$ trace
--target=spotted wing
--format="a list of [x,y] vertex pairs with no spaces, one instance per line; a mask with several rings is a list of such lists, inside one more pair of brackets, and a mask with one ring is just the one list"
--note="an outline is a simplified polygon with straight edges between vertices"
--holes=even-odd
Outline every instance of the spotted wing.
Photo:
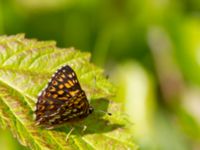
[[65,121],[76,118],[82,116],[88,111],[89,105],[84,91],[82,90],[75,73],[69,66],[65,66],[60,69],[53,75],[51,80],[46,87],[39,96],[38,99],[36,106],[36,121],[40,124],[59,124]]

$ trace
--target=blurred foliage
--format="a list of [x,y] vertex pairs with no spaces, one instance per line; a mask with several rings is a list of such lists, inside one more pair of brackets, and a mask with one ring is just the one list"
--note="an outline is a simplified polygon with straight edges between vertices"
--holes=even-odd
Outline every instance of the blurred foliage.
[[162,149],[160,150],[177,149],[200,149],[200,80],[200,1],[196,0],[144,0],[140,1],[128,0],[86,0],[84,1],[78,0],[0,0],[0,34],[9,34],[26,33],[27,38],[36,38],[40,40],[56,40],[59,47],[74,47],[92,53],[92,61],[98,65],[106,68],[109,77],[118,87],[119,91],[116,99],[123,104],[125,113],[129,115],[133,123],[134,136],[141,149]]
[[0,138],[1,150],[26,150],[26,148],[22,146],[17,142],[16,141],[13,137],[13,135],[8,131],[7,131],[0,129]]

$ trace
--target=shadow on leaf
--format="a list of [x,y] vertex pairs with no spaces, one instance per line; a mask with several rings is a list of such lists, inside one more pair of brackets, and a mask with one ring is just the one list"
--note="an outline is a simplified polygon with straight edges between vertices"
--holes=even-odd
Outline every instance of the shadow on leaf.
[[[75,129],[73,133],[71,134],[80,135],[80,134],[82,135],[100,133],[104,133],[112,131],[118,128],[121,128],[125,125],[121,124],[111,124],[109,121],[109,117],[113,117],[109,115],[108,120],[106,120],[102,117],[107,114],[97,110],[101,110],[107,112],[109,101],[105,99],[98,99],[96,100],[92,100],[90,105],[94,108],[94,112],[91,114],[86,118],[83,121],[75,123],[72,125],[67,124],[63,125],[68,127],[61,127],[54,130],[61,132],[66,132],[68,135],[68,133],[73,126]],[[85,126],[88,128],[84,131],[83,132],[83,127]],[[111,112],[109,113],[113,113],[115,112]]]

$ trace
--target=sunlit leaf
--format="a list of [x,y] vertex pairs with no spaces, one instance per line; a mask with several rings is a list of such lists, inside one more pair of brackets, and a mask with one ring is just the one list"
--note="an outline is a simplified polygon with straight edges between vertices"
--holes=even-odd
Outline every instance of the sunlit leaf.
[[[111,83],[104,77],[103,70],[95,66],[89,62],[90,58],[90,53],[83,53],[72,48],[67,49],[63,48],[57,48],[54,42],[40,42],[36,40],[25,39],[23,34],[13,36],[4,36],[0,37],[0,126],[11,130],[13,134],[21,144],[29,147],[33,149],[137,149],[133,141],[132,135],[129,131],[129,126],[126,119],[122,115],[122,107],[120,104],[110,100],[115,93],[115,89]],[[75,124],[76,129],[66,142],[66,137],[72,125],[67,124],[60,128],[52,130],[47,130],[36,126],[33,117],[33,113],[38,93],[44,88],[51,76],[57,69],[66,64],[70,65],[76,72],[83,89],[84,89],[92,105],[96,111],[81,123]],[[111,112],[114,116],[107,116],[97,111],[102,110]],[[82,128],[83,124],[87,126],[87,130],[83,132]]]

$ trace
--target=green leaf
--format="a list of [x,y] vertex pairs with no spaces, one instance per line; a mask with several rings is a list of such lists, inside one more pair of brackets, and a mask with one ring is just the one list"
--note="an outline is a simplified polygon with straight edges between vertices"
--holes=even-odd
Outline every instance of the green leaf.
[[[27,146],[33,149],[104,149],[135,149],[137,148],[133,141],[132,134],[129,129],[130,125],[127,120],[127,117],[123,113],[121,104],[107,99],[112,99],[112,96],[116,94],[113,86],[103,75],[103,70],[90,63],[90,54],[78,51],[73,48],[57,48],[56,43],[52,41],[42,42],[35,40],[25,39],[23,33],[15,36],[1,36],[0,39],[0,127],[10,129],[14,135],[22,145]],[[74,125],[76,127],[74,132],[70,136],[66,142],[66,137],[71,128],[69,124],[64,125],[63,127],[52,130],[47,130],[36,126],[33,117],[33,113],[38,94],[45,86],[52,75],[57,69],[66,64],[70,65],[76,72],[83,89],[84,89],[92,106],[94,107],[96,111],[83,121]],[[97,111],[102,110],[112,112],[114,116],[107,116]],[[82,126],[87,125],[86,131],[82,132]]]

